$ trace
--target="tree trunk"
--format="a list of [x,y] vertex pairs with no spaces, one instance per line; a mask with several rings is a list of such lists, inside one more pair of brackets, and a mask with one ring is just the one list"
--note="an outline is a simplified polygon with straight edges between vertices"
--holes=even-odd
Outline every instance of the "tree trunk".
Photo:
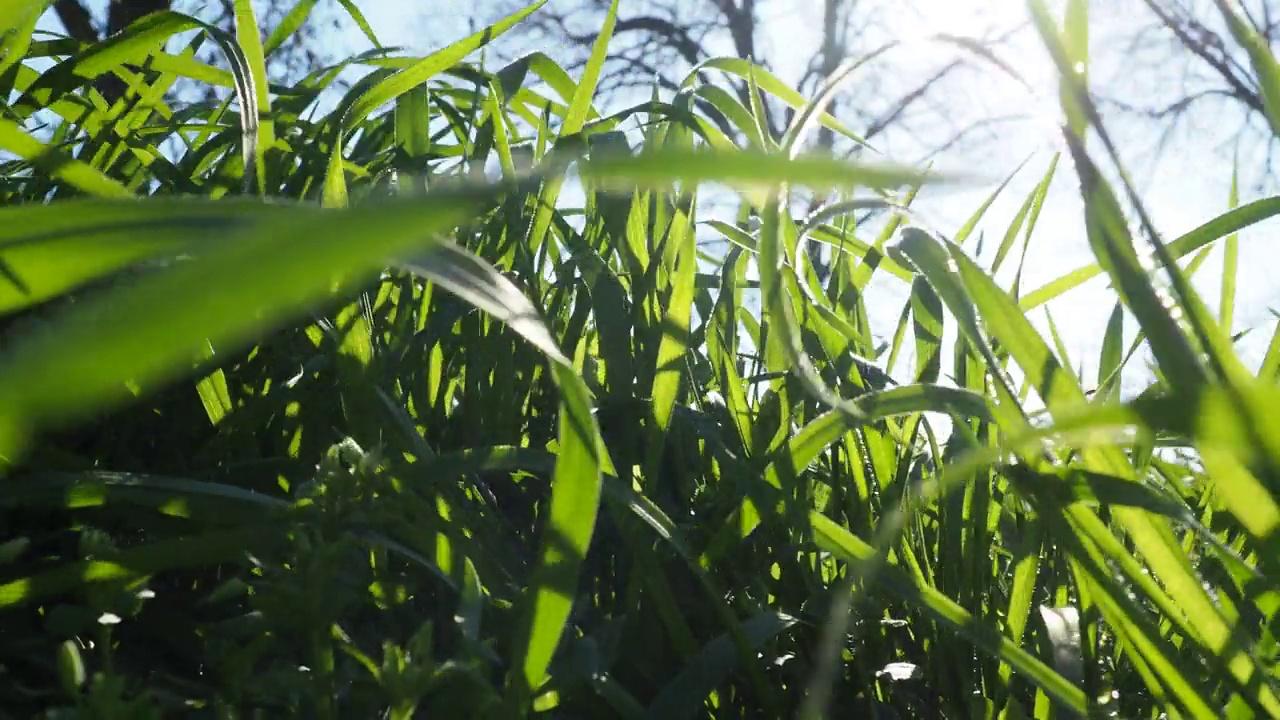
[[[824,81],[838,70],[845,53],[841,6],[846,0],[824,0],[823,31],[820,62],[820,76]],[[825,282],[831,271],[831,266],[822,257],[822,245],[810,239],[804,248],[808,258],[820,282]],[[825,152],[829,152],[833,149],[835,140],[834,131],[822,125],[818,130],[818,147]],[[821,206],[823,199],[816,199],[811,211]]]
[[170,4],[169,0],[113,0],[109,10],[107,34],[111,35],[127,27],[137,20],[149,14],[168,9]]
[[[122,30],[146,15],[169,9],[170,0],[110,0],[105,36],[95,27],[92,17],[81,0],[57,0],[53,8],[66,29],[68,35],[85,44],[97,43]],[[109,104],[113,104],[127,92],[127,84],[114,74],[106,74],[95,80],[95,87]]]

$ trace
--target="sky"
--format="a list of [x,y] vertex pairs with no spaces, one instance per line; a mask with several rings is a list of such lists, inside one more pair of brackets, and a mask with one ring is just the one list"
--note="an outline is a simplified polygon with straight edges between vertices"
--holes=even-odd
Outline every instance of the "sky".
[[[1042,176],[1057,146],[1057,139],[1038,124],[1027,122],[1003,127],[997,144],[976,157],[940,157],[941,170],[958,161],[963,169],[979,168],[992,182],[922,195],[921,201],[932,226],[950,236],[1016,164],[1030,158],[977,228],[988,237],[980,262],[988,259],[1022,201]],[[1240,118],[1209,116],[1156,165],[1137,177],[1148,209],[1165,240],[1171,240],[1225,211],[1232,172],[1231,156],[1220,149],[1223,128]],[[501,10],[488,0],[434,0],[430,4],[385,0],[355,0],[382,42],[414,54],[427,54],[502,16]],[[1078,187],[1069,159],[1063,157],[1028,252],[1023,287],[1028,290],[1093,261],[1084,233]],[[1235,331],[1254,330],[1239,346],[1248,365],[1259,364],[1276,323],[1268,308],[1280,306],[1280,255],[1268,245],[1275,222],[1265,222],[1241,234]],[[1105,325],[1115,302],[1103,279],[1097,278],[1048,304],[1073,364],[1085,366],[1086,382],[1092,382]],[[910,35],[939,31],[969,35],[1026,15],[1021,0],[915,0],[919,13],[891,15],[885,33]],[[821,4],[816,0],[779,0],[762,4],[766,36],[760,39],[783,80],[797,80],[808,56],[789,47],[809,52],[818,44]],[[988,113],[1057,112],[997,75],[984,74],[960,83],[952,98],[957,110],[978,117]],[[1092,38],[1096,63],[1091,69],[1095,82],[1127,78],[1126,57],[1098,52],[1099,47],[1115,47],[1110,32],[1125,32],[1135,20],[1130,0],[1107,0],[1103,16]],[[1046,88],[1050,102],[1056,102],[1055,74],[1033,34],[1025,33],[1004,56],[1035,86]],[[890,337],[907,294],[906,285],[886,278],[873,284],[869,296],[880,301],[870,312],[876,335]],[[927,43],[888,57],[905,78],[945,62],[951,49]],[[1221,250],[1205,263],[1196,282],[1210,308],[1218,307]],[[335,55],[369,48],[367,39],[353,27],[340,37],[329,38]],[[1126,377],[1126,389],[1131,393],[1146,384],[1145,372],[1138,361]],[[1241,158],[1241,174],[1256,176],[1260,169],[1247,152]],[[1120,138],[1130,145],[1145,145],[1149,139],[1140,130]],[[1047,326],[1043,309],[1031,313],[1031,320],[1043,331]],[[1137,325],[1127,317],[1126,342],[1133,337]],[[1241,202],[1259,198],[1244,186]],[[541,48],[555,57],[559,48]]]

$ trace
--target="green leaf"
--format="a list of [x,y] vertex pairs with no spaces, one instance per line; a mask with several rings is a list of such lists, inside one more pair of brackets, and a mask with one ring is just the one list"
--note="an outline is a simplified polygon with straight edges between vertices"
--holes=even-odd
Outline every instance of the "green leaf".
[[[1255,201],[1218,216],[1180,237],[1168,243],[1167,248],[1175,258],[1181,258],[1216,240],[1226,237],[1243,229],[1280,214],[1280,197],[1272,197]],[[1025,311],[1033,309],[1079,286],[1103,272],[1099,265],[1093,264],[1068,273],[1025,295],[1018,304]]]
[[[446,232],[487,200],[484,193],[458,193],[340,213],[297,207],[274,213],[194,259],[148,275],[132,285],[109,289],[91,306],[78,306],[14,343],[0,359],[0,398],[4,398],[0,427],[21,437],[41,426],[120,402],[130,396],[126,382],[150,388],[183,371],[206,343],[229,348],[291,317],[308,304],[326,297],[335,285],[367,278],[393,256],[441,242],[437,233]],[[200,222],[211,210],[221,216],[223,204],[129,203],[135,221]],[[52,222],[21,224],[28,237],[40,238]],[[79,228],[85,233],[113,229],[103,216]],[[95,347],[94,361],[86,365],[78,348]],[[12,459],[22,444],[7,444],[0,453]],[[31,214],[48,216],[37,206]]]
[[51,4],[52,0],[0,0],[0,35],[7,35],[12,31],[16,30],[33,21]]
[[269,56],[283,45],[285,41],[294,35],[308,19],[318,0],[298,0],[269,36],[262,49],[265,56]]
[[[1230,334],[1234,322],[1239,242],[1238,233],[1232,233],[1226,238],[1223,250],[1223,265],[1220,301],[1220,322],[1224,330]],[[1232,179],[1228,201],[1229,210],[1236,210],[1239,206],[1238,177],[1238,158],[1233,167]]]
[[1237,12],[1238,3],[1232,3],[1227,0],[1213,0],[1220,11],[1233,38],[1245,50],[1257,79],[1259,92],[1262,98],[1266,118],[1274,135],[1280,136],[1280,65],[1272,51],[1270,41]]
[[234,14],[237,40],[245,59],[253,93],[254,106],[243,106],[241,111],[248,119],[246,135],[252,135],[253,140],[252,153],[246,153],[246,157],[252,157],[258,192],[266,195],[267,189],[265,152],[274,145],[274,126],[270,115],[271,109],[264,51],[251,0],[234,0]]
[[346,133],[357,126],[376,110],[452,67],[468,55],[510,30],[543,5],[547,0],[539,0],[525,8],[386,77],[369,87],[352,100],[335,127],[324,184],[324,204],[328,207],[344,207],[349,199],[343,168],[343,149]]
[[243,559],[246,553],[278,536],[278,530],[255,525],[221,530],[154,542],[114,553],[110,559],[80,560],[34,575],[13,580],[0,585],[0,609],[34,602],[61,594],[87,583],[114,582],[134,582],[167,570],[230,562]]
[[119,198],[133,196],[132,192],[118,181],[103,174],[91,166],[72,158],[53,148],[47,146],[29,135],[18,124],[0,117],[0,149],[6,150],[30,162],[37,170],[45,172],[90,195]]
[[197,200],[169,198],[145,201],[76,200],[47,205],[30,205],[0,208],[0,313],[9,313],[42,303],[72,289],[150,259],[171,258],[207,247],[210,242],[289,213],[288,207],[233,199],[215,204]]
[[564,119],[560,134],[562,138],[580,132],[591,110],[591,104],[607,55],[608,48],[616,23],[620,0],[612,0],[606,13],[603,24],[598,33],[574,95]]

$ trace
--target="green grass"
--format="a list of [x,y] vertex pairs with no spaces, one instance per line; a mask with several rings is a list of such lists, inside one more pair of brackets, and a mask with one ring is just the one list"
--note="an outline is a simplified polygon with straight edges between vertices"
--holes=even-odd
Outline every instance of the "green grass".
[[[1280,213],[1276,197],[1238,205],[1186,235],[1164,243],[1126,184],[1116,149],[1085,89],[1086,3],[1070,2],[1065,29],[1033,0],[1037,28],[1059,68],[1068,157],[1025,168],[1040,177],[986,268],[965,244],[991,203],[959,229],[922,227],[909,210],[917,195],[976,176],[807,155],[803,141],[818,122],[856,139],[837,119],[745,60],[720,58],[702,68],[746,79],[758,96],[746,106],[690,76],[679,94],[604,116],[594,98],[618,6],[615,2],[581,78],[536,54],[494,71],[466,60],[539,7],[535,5],[425,58],[374,51],[286,86],[263,72],[289,27],[261,39],[249,2],[235,3],[238,38],[173,12],[153,16],[97,47],[32,35],[32,22],[5,6],[3,183],[0,187],[0,456],[6,460],[0,515],[0,717],[29,717],[59,709],[83,717],[815,718],[830,717],[1280,717],[1274,623],[1280,604],[1280,420],[1280,333],[1256,372],[1231,347],[1238,232]],[[1049,182],[1069,165],[1083,190],[1085,231],[1098,262],[1034,289],[1021,286],[1022,265]],[[1116,305],[1097,359],[1067,357],[1055,333],[1040,335],[1025,314],[1098,274],[1110,280]],[[888,348],[872,341],[873,280],[900,284],[907,300]],[[1221,240],[1226,258],[1219,314],[1212,316],[1188,279]],[[1122,401],[1120,375],[1143,344],[1158,368],[1148,389]],[[768,137],[757,120],[764,93],[801,110],[785,137]],[[222,103],[168,106],[166,91],[181,78],[220,87]],[[320,96],[347,65],[367,72],[328,112],[315,112]],[[842,197],[816,218],[793,216],[791,198],[810,188]],[[742,205],[734,222],[708,212],[708,184],[733,190]],[[132,83],[130,94],[108,107],[91,82],[108,71]],[[832,248],[831,277],[820,283],[801,243]],[[1237,27],[1261,78],[1275,76],[1271,53]],[[206,41],[223,49],[230,72],[193,59]],[[729,136],[693,100],[709,101],[737,131]],[[189,46],[165,53],[165,39],[199,28]],[[854,229],[852,214],[872,208],[881,221]],[[1017,261],[1016,281],[1004,288],[992,276]],[[1097,362],[1097,388],[1071,368]],[[583,204],[570,209],[561,193],[580,187]]]

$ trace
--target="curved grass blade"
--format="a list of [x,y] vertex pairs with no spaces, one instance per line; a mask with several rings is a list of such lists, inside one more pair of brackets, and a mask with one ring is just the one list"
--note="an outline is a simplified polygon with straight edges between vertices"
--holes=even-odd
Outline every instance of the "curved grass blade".
[[[687,88],[692,86],[697,80],[699,73],[707,69],[715,69],[738,76],[742,80],[750,79],[757,84],[759,88],[778,98],[794,109],[800,110],[806,106],[807,102],[803,96],[767,70],[748,60],[734,57],[719,57],[706,60],[692,68],[680,86]],[[827,113],[818,116],[821,125],[835,131],[860,144],[866,144],[858,135]]]
[[[957,316],[977,314],[1017,361],[1054,415],[1080,407],[1085,402],[1082,390],[1068,371],[1064,370],[1011,299],[958,248],[947,249],[917,229],[906,230],[901,249],[939,288]],[[1131,507],[1117,507],[1113,514],[1127,530],[1153,572],[1171,589],[1167,594],[1145,580],[1146,571],[1123,558],[1121,564],[1132,582],[1143,587],[1160,607],[1168,610],[1179,624],[1184,616],[1194,637],[1206,644],[1206,651],[1225,654],[1222,672],[1248,687],[1250,674],[1259,671],[1232,638],[1229,626],[1231,619],[1222,615],[1201,587],[1167,524]],[[1117,447],[1090,449],[1083,453],[1084,466],[1132,480],[1135,471]],[[1096,517],[1077,507],[1067,512],[1075,521],[1098,529],[1088,536],[1104,545],[1119,545]],[[1276,701],[1264,687],[1257,698],[1264,706]],[[962,328],[971,333],[981,332],[962,323]],[[959,277],[946,269],[956,265]],[[1123,624],[1123,618],[1112,618],[1114,623]],[[1162,665],[1170,668],[1174,665],[1160,660]],[[983,343],[980,334],[972,341]],[[1155,652],[1156,646],[1142,641]],[[1007,429],[1015,434],[1020,428]]]
[[6,150],[30,162],[35,169],[54,177],[81,191],[94,196],[119,198],[130,197],[134,194],[117,180],[102,173],[88,164],[67,156],[57,150],[42,143],[29,135],[17,124],[7,119],[0,118],[0,149]]
[[135,582],[163,571],[187,567],[230,562],[246,558],[246,554],[278,540],[279,530],[274,527],[251,525],[164,540],[114,553],[110,559],[82,560],[0,585],[0,609],[33,602],[60,594],[88,583],[107,582]]
[[1262,99],[1266,117],[1273,134],[1280,137],[1280,65],[1272,51],[1270,41],[1252,27],[1248,21],[1237,12],[1238,3],[1228,2],[1228,0],[1214,0],[1233,38],[1246,52],[1257,79],[1258,89]]
[[[1168,243],[1168,251],[1176,258],[1180,258],[1198,250],[1208,244],[1280,214],[1280,197],[1270,197],[1248,203],[1232,211],[1222,214]],[[1099,265],[1093,264],[1068,273],[1027,294],[1021,299],[1019,306],[1025,311],[1035,308],[1104,273]]]
[[231,485],[180,478],[114,472],[94,471],[78,473],[36,473],[6,480],[6,493],[0,501],[0,507],[21,507],[43,505],[72,509],[96,507],[119,502],[125,502],[151,508],[165,515],[221,524],[238,524],[268,519],[290,507],[286,501]]
[[345,11],[351,18],[369,41],[375,48],[380,50],[384,47],[378,39],[371,26],[363,14],[356,5],[353,0],[338,0]]
[[93,200],[66,201],[54,204],[0,208],[0,316],[47,301],[69,290],[151,258],[194,253],[230,233],[246,230],[254,225],[291,212],[288,206],[233,200],[211,203],[190,199],[166,198],[132,202]]
[[51,4],[52,0],[0,0],[0,35],[7,35],[11,32],[20,28],[24,25],[32,22]]
[[577,585],[577,574],[594,530],[600,498],[602,470],[612,465],[607,460],[591,405],[590,392],[568,358],[561,352],[534,305],[508,280],[479,258],[449,244],[440,244],[409,262],[398,263],[400,267],[427,278],[498,319],[535,345],[551,362],[551,371],[561,395],[558,435],[559,448],[553,473],[549,517],[543,532],[537,568],[524,612],[526,627],[517,644],[507,681],[510,700],[518,707],[526,707],[534,689],[540,685],[564,631]]
[[234,13],[237,43],[242,52],[252,91],[253,105],[242,105],[241,113],[252,118],[252,122],[246,126],[255,134],[251,153],[246,152],[246,159],[252,159],[251,169],[246,172],[255,178],[258,192],[265,195],[267,191],[266,151],[274,145],[274,127],[270,115],[271,109],[264,51],[251,0],[234,0]]
[[[0,359],[0,394],[5,400],[0,420],[4,445],[0,454],[12,459],[28,433],[74,415],[112,405],[129,397],[125,382],[147,389],[184,371],[210,341],[216,348],[237,344],[297,313],[301,308],[328,295],[336,285],[368,277],[395,255],[441,241],[436,233],[447,231],[490,201],[491,193],[459,192],[348,213],[336,213],[298,206],[279,212],[218,244],[196,259],[148,275],[129,286],[110,289],[90,307],[77,306],[14,343]],[[154,214],[176,221],[197,221],[218,203],[190,203],[186,218],[166,204],[130,203],[137,221]],[[77,348],[94,347],[95,355],[91,363]],[[44,227],[28,224],[25,229],[37,238]]]
[[542,6],[547,0],[539,0],[525,8],[386,77],[364,90],[350,102],[336,124],[333,133],[324,183],[324,202],[327,207],[344,207],[349,199],[344,172],[343,150],[347,133],[355,128],[377,109],[454,66],[465,57],[514,27]]
[[[1071,710],[1084,714],[1085,694],[1044,663],[1028,653],[1006,637],[978,622],[962,607],[933,587],[909,576],[896,567],[884,567],[878,576],[889,592],[930,615],[994,657],[999,658]],[[814,512],[809,515],[815,534],[814,539],[819,547],[850,563],[874,562],[879,554],[873,547],[821,514]]]
[[271,33],[262,48],[264,56],[269,56],[279,48],[302,27],[308,19],[318,0],[301,0],[295,3],[288,13]]

